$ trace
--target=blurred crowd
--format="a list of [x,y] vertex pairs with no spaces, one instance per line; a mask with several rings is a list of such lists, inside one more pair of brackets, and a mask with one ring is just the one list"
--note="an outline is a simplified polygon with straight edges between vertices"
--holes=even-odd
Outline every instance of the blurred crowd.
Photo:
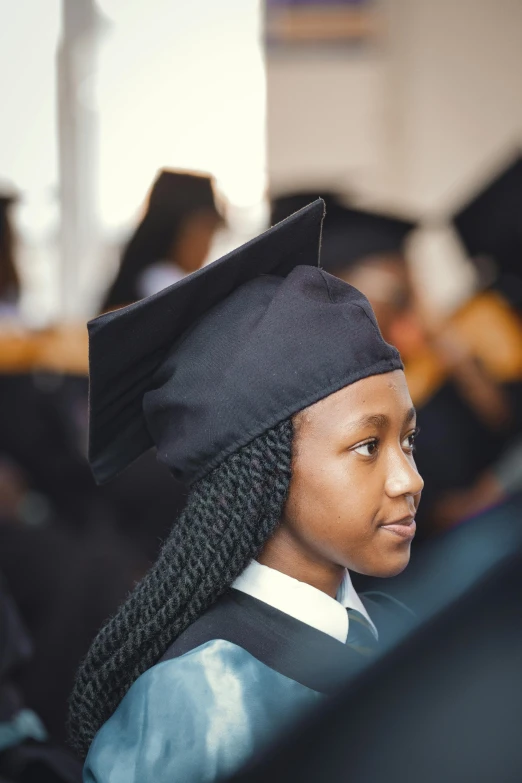
[[[47,765],[56,780],[78,780],[78,768],[64,750],[67,701],[77,667],[95,634],[151,563],[185,501],[186,489],[156,463],[153,453],[146,454],[109,486],[96,487],[86,461],[88,380],[86,328],[58,327],[37,332],[26,331],[17,317],[20,291],[13,212],[17,195],[3,192],[0,203],[0,724],[14,717],[12,737],[0,735],[0,780],[44,780],[30,771]],[[271,224],[278,222],[321,195],[327,202],[320,261],[325,270],[358,287],[370,299],[385,339],[400,350],[420,426],[416,460],[425,483],[413,556],[442,532],[522,491],[522,235],[519,215],[522,204],[522,157],[517,157],[453,216],[453,227],[477,270],[475,291],[455,311],[434,319],[429,290],[419,290],[414,259],[404,250],[412,233],[423,227],[417,216],[390,215],[361,209],[342,194],[318,187],[310,191],[274,194],[271,200]],[[211,176],[163,169],[152,184],[142,219],[122,251],[120,268],[100,307],[100,312],[124,306],[151,295],[204,265],[215,232],[227,224],[217,202]],[[496,274],[483,274],[486,259]]]

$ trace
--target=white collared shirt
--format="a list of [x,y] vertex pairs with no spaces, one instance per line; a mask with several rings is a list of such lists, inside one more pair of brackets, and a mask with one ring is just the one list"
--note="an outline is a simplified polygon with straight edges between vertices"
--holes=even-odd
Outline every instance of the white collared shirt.
[[361,613],[369,622],[373,632],[378,637],[377,630],[355,590],[347,570],[335,599],[311,585],[297,580],[283,573],[261,564],[253,560],[242,574],[233,582],[232,587],[268,604],[292,617],[329,635],[343,643],[347,642],[349,623],[347,609],[354,609]]

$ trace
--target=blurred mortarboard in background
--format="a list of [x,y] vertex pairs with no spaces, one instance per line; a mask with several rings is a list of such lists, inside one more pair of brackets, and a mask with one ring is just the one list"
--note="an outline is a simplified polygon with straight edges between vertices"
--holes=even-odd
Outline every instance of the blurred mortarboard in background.
[[326,209],[326,215],[329,216],[333,208],[341,203],[341,199],[340,195],[332,191],[325,189],[318,188],[317,190],[307,190],[286,192],[271,198],[270,205],[270,224],[275,225],[319,198],[322,198],[325,203]]
[[17,201],[17,197],[13,194],[7,194],[0,192],[0,209],[4,209],[8,207]]
[[520,153],[514,160],[467,202],[452,219],[455,228],[469,255],[480,266],[480,259],[488,258],[495,262],[498,276],[497,285],[515,304],[522,305],[522,157]]
[[9,208],[19,200],[18,195],[12,191],[0,189],[0,228],[4,218]]
[[154,211],[176,214],[183,212],[191,212],[206,209],[216,211],[214,184],[213,178],[209,175],[182,171],[177,171],[164,169],[160,171],[152,186],[147,203],[147,212]]
[[[522,531],[519,525],[522,501],[514,497],[503,507],[492,510],[443,537],[432,561],[428,588],[424,589],[422,568],[417,570],[417,582],[430,606],[425,618],[420,617],[419,627],[347,684],[343,693],[323,705],[312,717],[230,779],[230,783],[260,783],[266,781],[294,783],[327,783],[346,780],[352,783],[482,783],[518,783],[522,778],[522,744],[519,737],[522,720],[522,624],[519,619],[522,588]],[[456,584],[447,590],[446,577]],[[455,571],[464,564],[463,575]],[[440,586],[444,596],[436,596]],[[457,538],[455,559],[453,544]]]
[[[416,222],[387,214],[364,210],[344,205],[341,195],[336,193],[323,191],[319,194],[326,202],[326,214],[323,229],[321,260],[321,267],[333,274],[353,266],[369,257],[380,255],[400,254],[409,233],[416,228]],[[280,195],[272,200],[271,209],[271,222],[276,223],[312,201],[316,191],[303,191]]]
[[191,483],[207,473],[230,454],[301,409],[363,377],[403,368],[397,350],[383,341],[368,302],[359,291],[318,269],[324,202],[320,199],[236,250],[147,299],[95,319],[89,325],[90,349],[90,432],[89,459],[97,482],[106,482],[151,447],[156,446],[159,460],[168,466],[175,476]]
[[386,255],[401,255],[407,235],[416,228],[416,222],[385,214],[337,205],[330,212],[325,222],[322,250],[322,265],[325,270],[334,274],[338,271],[352,267],[371,257]]

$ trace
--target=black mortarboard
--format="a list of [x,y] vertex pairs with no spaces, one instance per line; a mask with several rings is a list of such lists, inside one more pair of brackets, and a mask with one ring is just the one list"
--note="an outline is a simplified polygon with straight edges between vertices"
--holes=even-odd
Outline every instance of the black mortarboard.
[[322,259],[323,268],[333,273],[355,265],[373,256],[401,253],[406,237],[416,227],[414,222],[388,215],[337,205],[329,213],[324,225]]
[[154,212],[178,215],[182,213],[206,209],[216,211],[213,181],[209,175],[180,171],[166,170],[161,170],[153,184],[148,199],[147,212]]
[[125,308],[102,315],[90,323],[90,463],[98,483],[110,479],[155,444],[159,460],[187,482],[196,481],[233,452],[303,408],[364,377],[403,368],[397,350],[384,342],[367,299],[358,291],[318,268],[324,201],[317,201],[238,249],[153,296]]
[[488,257],[495,261],[501,274],[522,278],[522,156],[519,155],[463,207],[453,218],[454,225],[468,253],[471,258]]
[[[335,273],[352,266],[371,256],[401,252],[407,235],[417,226],[415,222],[386,214],[345,206],[340,195],[333,192],[320,193],[325,200],[327,211],[323,228],[321,260],[322,267],[328,272]],[[312,201],[314,197],[314,191],[302,191],[280,195],[272,200],[271,211],[272,223],[281,220]]]

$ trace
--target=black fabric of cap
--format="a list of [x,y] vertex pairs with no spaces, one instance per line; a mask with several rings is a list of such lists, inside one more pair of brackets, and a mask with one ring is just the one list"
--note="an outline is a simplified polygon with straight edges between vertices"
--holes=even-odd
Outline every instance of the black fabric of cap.
[[144,451],[155,445],[159,459],[178,477],[190,483],[202,477],[232,453],[278,423],[320,399],[361,378],[403,368],[397,350],[383,341],[368,300],[358,291],[318,268],[324,202],[320,199],[242,247],[148,299],[97,318],[89,324],[90,348],[90,461],[96,480],[102,483],[121,471]]
[[500,273],[522,277],[522,156],[519,155],[463,207],[453,218],[454,225],[471,258],[486,256],[492,258],[498,265]]

